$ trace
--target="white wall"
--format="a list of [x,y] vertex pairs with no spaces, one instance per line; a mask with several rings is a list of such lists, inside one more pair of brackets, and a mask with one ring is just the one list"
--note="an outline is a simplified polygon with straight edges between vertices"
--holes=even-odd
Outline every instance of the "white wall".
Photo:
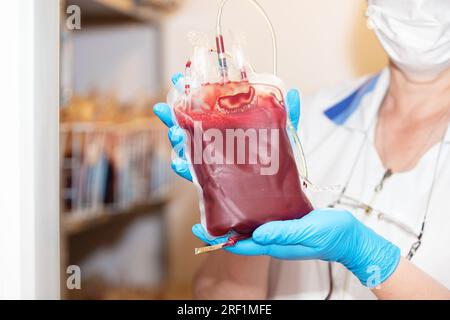
[[[299,87],[304,94],[380,69],[386,63],[386,58],[375,37],[367,28],[364,14],[366,5],[366,0],[348,0],[344,1],[328,0],[259,0],[268,13],[275,27],[278,38],[279,60],[279,74],[288,87]],[[188,31],[204,31],[214,36],[216,13],[220,0],[186,0],[185,5],[171,17],[167,21],[164,26],[165,37],[164,50],[166,84],[172,73],[182,70],[185,60],[190,54],[190,45],[186,36]],[[242,0],[230,0],[224,12],[224,32],[230,29],[245,32],[248,38],[247,53],[250,61],[258,70],[271,71],[271,50],[269,33],[263,21],[253,7]]]

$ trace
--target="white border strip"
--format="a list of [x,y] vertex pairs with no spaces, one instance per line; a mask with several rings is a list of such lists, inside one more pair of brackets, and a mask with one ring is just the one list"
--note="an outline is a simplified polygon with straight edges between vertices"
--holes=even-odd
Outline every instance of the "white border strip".
[[3,1],[0,6],[0,37],[4,45],[0,51],[0,103],[0,209],[0,299],[59,299],[59,217],[58,134],[59,74],[59,0],[40,0],[38,4],[33,0]]

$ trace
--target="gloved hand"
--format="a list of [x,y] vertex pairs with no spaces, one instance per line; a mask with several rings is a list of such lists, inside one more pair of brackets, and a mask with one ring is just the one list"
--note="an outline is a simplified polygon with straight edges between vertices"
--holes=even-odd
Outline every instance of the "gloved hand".
[[[233,247],[224,249],[234,254],[252,256],[267,255],[278,259],[293,260],[309,260],[316,259],[341,263],[348,269],[367,287],[376,287],[387,279],[396,269],[400,260],[400,249],[364,225],[349,212],[335,209],[314,210],[302,219],[287,221],[277,221],[264,224],[254,231],[252,238],[240,241]],[[203,241],[211,245],[226,242],[227,237],[216,239],[212,241],[208,240],[204,227],[198,224],[193,227],[193,233]]]
[[[158,103],[153,107],[154,112],[169,129],[169,139],[179,158],[174,159],[171,164],[172,169],[179,175],[187,180],[192,181],[192,176],[189,170],[189,165],[185,155],[184,144],[186,137],[184,131],[179,126],[175,124],[170,107],[165,103]],[[299,92],[295,89],[289,91],[286,98],[286,102],[290,119],[295,129],[297,130],[300,116],[300,99]],[[172,82],[174,86],[182,82],[183,74],[175,74],[172,78]]]

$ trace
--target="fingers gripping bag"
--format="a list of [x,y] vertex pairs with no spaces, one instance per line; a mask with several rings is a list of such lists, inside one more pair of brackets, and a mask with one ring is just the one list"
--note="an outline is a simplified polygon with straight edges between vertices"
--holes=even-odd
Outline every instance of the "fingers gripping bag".
[[[199,192],[201,217],[201,223],[212,239],[226,235],[230,236],[228,242],[220,245],[200,249],[197,253],[203,253],[235,244],[237,240],[247,239],[258,226],[271,221],[298,219],[311,212],[313,208],[305,193],[306,166],[299,140],[288,116],[288,110],[284,99],[285,91],[282,81],[274,75],[276,71],[276,41],[273,37],[274,51],[274,74],[261,74],[254,72],[246,60],[240,42],[234,39],[231,53],[225,50],[224,40],[221,30],[221,12],[226,1],[223,1],[219,14],[217,27],[216,48],[212,49],[208,46],[206,36],[198,34],[190,37],[194,45],[194,54],[186,63],[184,76],[169,93],[168,102],[171,107],[175,121],[185,132],[184,148],[194,183]],[[255,5],[268,21],[267,16],[260,6],[254,1],[249,1]]]

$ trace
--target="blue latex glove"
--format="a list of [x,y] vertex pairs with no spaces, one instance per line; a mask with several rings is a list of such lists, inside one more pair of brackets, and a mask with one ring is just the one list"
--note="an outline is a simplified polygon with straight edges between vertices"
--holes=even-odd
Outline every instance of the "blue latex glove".
[[[316,259],[341,263],[348,269],[367,287],[375,287],[385,281],[396,269],[400,260],[400,249],[364,225],[349,212],[335,209],[327,209],[323,210],[316,210],[301,219],[288,221],[279,221],[271,222],[261,226],[254,231],[252,238],[238,242],[234,247],[224,249],[238,255],[254,256],[267,255],[278,259],[293,260],[309,260]],[[205,230],[201,225],[196,225],[192,228],[194,234],[203,241],[212,245],[226,242],[226,236],[212,241],[208,240]]]
[[[184,144],[186,137],[184,131],[177,125],[175,123],[170,107],[165,103],[158,103],[153,108],[154,112],[169,129],[169,139],[178,156],[171,164],[172,169],[179,175],[187,180],[192,181],[192,176],[189,170],[189,165],[185,155]],[[291,121],[295,129],[297,130],[300,116],[300,96],[298,91],[294,89],[289,91],[286,98],[286,103]],[[172,82],[174,86],[182,82],[183,76],[182,74],[175,74],[172,78]]]

